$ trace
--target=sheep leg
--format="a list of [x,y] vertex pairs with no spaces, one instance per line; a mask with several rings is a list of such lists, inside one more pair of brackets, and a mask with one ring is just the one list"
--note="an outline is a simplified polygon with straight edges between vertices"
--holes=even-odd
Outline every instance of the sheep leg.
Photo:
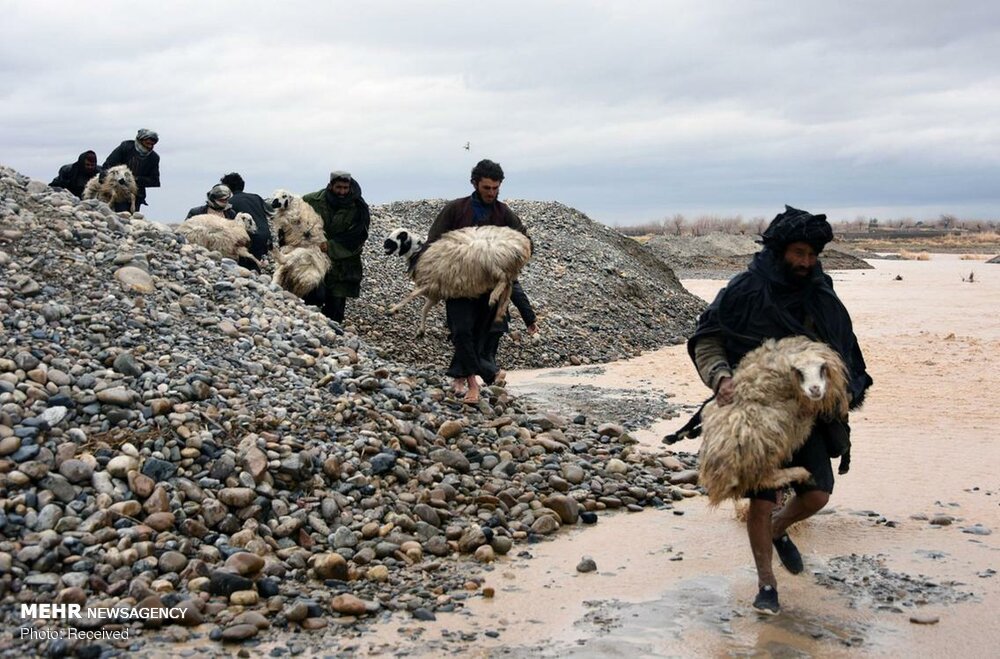
[[501,299],[506,293],[509,300],[509,290],[511,286],[510,283],[505,280],[500,280],[492,290],[489,299],[489,304],[492,306],[497,305]]
[[137,209],[136,208],[136,200],[135,196],[130,196],[130,211],[131,213],[135,213]]
[[438,301],[428,297],[426,300],[421,312],[420,323],[416,335],[417,339],[425,335],[426,329],[426,320],[429,312]]
[[255,257],[245,248],[242,248],[238,251],[237,256],[246,258],[256,264],[258,268],[262,268],[261,262]]
[[422,295],[423,295],[423,288],[418,287],[405,296],[399,303],[390,308],[389,313],[392,314],[398,313],[404,306],[414,299]]
[[794,482],[798,482],[808,480],[811,476],[810,472],[802,467],[791,467],[793,468],[780,469],[776,471],[761,483],[760,489],[780,489]]
[[506,284],[501,292],[500,296],[495,303],[493,299],[493,294],[491,294],[490,301],[491,305],[496,304],[496,311],[493,323],[497,323],[502,322],[507,312],[512,293],[512,285]]

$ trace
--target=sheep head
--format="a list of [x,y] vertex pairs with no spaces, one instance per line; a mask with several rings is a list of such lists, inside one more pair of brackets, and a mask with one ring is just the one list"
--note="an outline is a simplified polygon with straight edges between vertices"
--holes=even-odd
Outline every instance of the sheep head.
[[126,191],[131,191],[136,189],[136,182],[133,174],[129,168],[125,165],[118,165],[101,172],[99,176],[99,182],[111,181],[116,186]]
[[291,206],[294,196],[289,192],[283,189],[278,189],[267,199],[265,200],[268,207],[274,210],[286,210]]
[[839,354],[826,344],[810,341],[804,337],[793,337],[784,340],[789,371],[797,396],[812,413],[831,417],[840,416],[847,412],[848,402],[846,368]]
[[242,223],[248,234],[252,234],[257,232],[257,226],[253,217],[249,213],[241,212],[236,214],[234,219]]
[[387,256],[395,255],[404,258],[410,258],[414,254],[420,251],[424,243],[423,239],[418,238],[403,228],[397,228],[388,234],[383,244],[386,257]]

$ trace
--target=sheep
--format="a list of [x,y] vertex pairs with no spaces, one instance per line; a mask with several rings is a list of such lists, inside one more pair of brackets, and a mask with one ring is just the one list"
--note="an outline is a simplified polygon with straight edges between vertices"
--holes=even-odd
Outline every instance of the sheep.
[[278,265],[271,281],[300,297],[304,297],[320,285],[332,264],[328,256],[321,248],[326,240],[322,219],[314,209],[297,196],[283,189],[277,189],[266,202],[273,214],[271,220],[271,234],[278,237],[278,244],[272,252],[272,257]]
[[134,175],[126,165],[118,165],[102,171],[88,181],[83,190],[83,199],[97,199],[106,203],[113,208],[118,203],[128,201],[130,213],[136,213],[137,186]]
[[506,227],[480,226],[454,230],[445,233],[436,241],[424,249],[422,240],[416,239],[403,229],[394,229],[384,241],[385,255],[395,254],[407,259],[409,274],[416,287],[401,301],[389,309],[394,315],[415,297],[426,296],[416,337],[421,337],[425,334],[427,314],[440,300],[454,298],[474,298],[489,292],[489,303],[497,307],[495,321],[502,320],[509,304],[513,283],[531,256],[532,248],[530,239],[522,233]]
[[780,468],[806,441],[817,417],[842,418],[847,415],[848,403],[846,368],[837,352],[825,344],[800,336],[777,340],[769,339],[742,359],[733,376],[734,395],[732,404],[720,406],[713,400],[705,405],[702,414],[703,443],[700,452],[699,483],[707,489],[710,505],[714,506],[728,499],[737,499],[752,491],[781,488],[791,483],[808,479],[811,474],[803,467]]
[[250,214],[241,212],[236,215],[235,219],[230,219],[214,214],[197,215],[187,219],[177,228],[177,232],[184,236],[187,241],[220,253],[224,256],[235,259],[239,257],[243,257],[252,261],[261,267],[260,262],[247,250],[251,240],[249,234],[256,231],[255,221]]
[[266,201],[273,213],[271,220],[271,234],[278,237],[278,245],[295,247],[308,246],[319,247],[325,240],[323,221],[316,211],[300,197],[292,194],[285,190],[279,188]]
[[325,274],[331,267],[331,262],[326,253],[314,246],[304,246],[291,248],[278,249],[272,250],[272,256],[278,265],[273,275],[272,281],[297,296],[303,298],[319,286],[323,281]]

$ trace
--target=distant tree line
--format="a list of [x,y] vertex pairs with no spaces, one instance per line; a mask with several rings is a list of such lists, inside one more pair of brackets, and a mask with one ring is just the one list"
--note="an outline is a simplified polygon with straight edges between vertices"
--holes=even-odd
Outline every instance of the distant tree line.
[[[671,236],[701,236],[713,233],[756,236],[763,232],[770,220],[763,217],[745,219],[739,215],[728,217],[713,215],[704,215],[690,220],[680,213],[660,219],[638,224],[616,226],[617,230],[626,236],[658,235]],[[882,219],[860,216],[853,219],[832,222],[835,232],[854,232],[877,231],[883,229],[921,229],[952,230],[971,233],[980,232],[995,232],[1000,230],[1000,220],[963,220],[949,214],[944,214],[935,220],[915,220],[911,218]]]

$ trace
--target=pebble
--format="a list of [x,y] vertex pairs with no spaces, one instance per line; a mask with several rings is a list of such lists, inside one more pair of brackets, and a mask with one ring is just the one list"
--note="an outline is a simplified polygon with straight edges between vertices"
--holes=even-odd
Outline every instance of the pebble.
[[941,618],[936,615],[925,613],[917,613],[911,615],[909,619],[911,623],[922,625],[930,625],[937,624]]
[[576,567],[577,572],[584,573],[594,572],[597,568],[596,563],[593,558],[584,555]]

